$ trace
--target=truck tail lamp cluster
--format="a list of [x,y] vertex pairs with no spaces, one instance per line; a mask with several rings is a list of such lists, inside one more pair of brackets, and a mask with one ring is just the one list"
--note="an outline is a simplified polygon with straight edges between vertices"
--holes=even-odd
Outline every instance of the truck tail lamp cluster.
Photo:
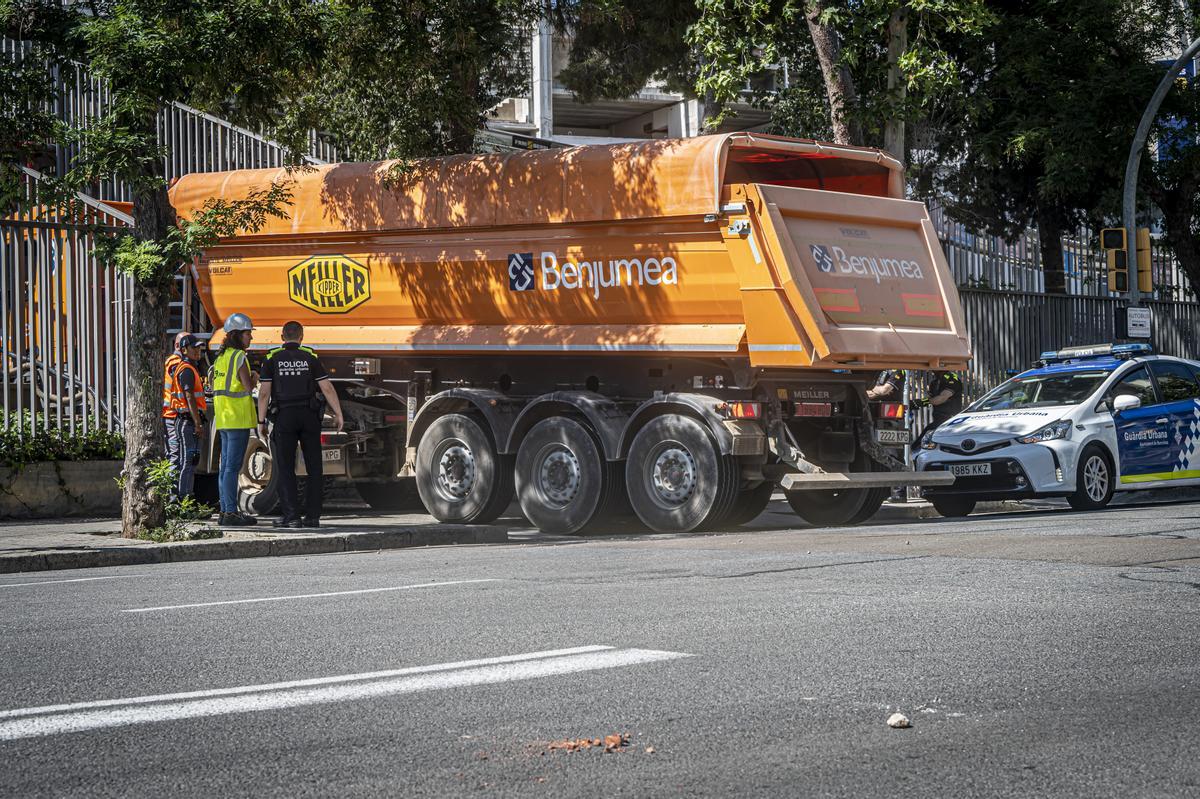
[[353,372],[355,376],[378,376],[381,371],[381,362],[379,358],[365,357],[359,357],[352,360]]
[[735,401],[733,402],[723,402],[716,405],[716,410],[726,416],[732,419],[758,419],[762,418],[762,408],[761,403],[757,402]]
[[904,419],[904,405],[900,403],[881,403],[879,407],[877,418],[884,419]]

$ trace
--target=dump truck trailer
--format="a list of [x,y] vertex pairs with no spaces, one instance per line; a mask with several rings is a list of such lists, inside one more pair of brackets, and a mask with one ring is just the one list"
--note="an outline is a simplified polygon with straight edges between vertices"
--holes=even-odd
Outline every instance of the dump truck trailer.
[[[172,205],[185,220],[211,200],[239,200],[281,181],[293,198],[282,217],[269,217],[257,231],[218,242],[193,265],[196,288],[214,324],[239,311],[255,320],[257,354],[278,343],[281,325],[297,319],[333,377],[347,417],[347,431],[323,435],[326,472],[345,476],[374,507],[395,508],[415,497],[441,522],[491,522],[516,498],[524,514],[542,530],[571,534],[631,514],[656,531],[681,532],[740,524],[757,516],[780,486],[799,515],[818,524],[848,524],[872,516],[892,486],[947,481],[948,475],[912,473],[896,455],[908,432],[894,429],[898,409],[868,402],[865,392],[880,369],[962,369],[970,358],[958,295],[924,205],[904,199],[901,165],[881,151],[745,133],[418,161],[332,164],[299,171],[259,170],[187,175],[171,188]],[[268,445],[255,441],[248,451],[241,482],[243,507],[260,513],[276,502]]]

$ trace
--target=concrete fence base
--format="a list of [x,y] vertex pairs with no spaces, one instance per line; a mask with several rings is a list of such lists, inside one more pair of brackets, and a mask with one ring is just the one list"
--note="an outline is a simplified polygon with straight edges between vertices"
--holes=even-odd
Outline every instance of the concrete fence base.
[[62,461],[31,463],[19,468],[0,467],[0,519],[27,519],[75,516],[119,516],[121,505],[120,491],[115,481],[123,466],[122,461]]

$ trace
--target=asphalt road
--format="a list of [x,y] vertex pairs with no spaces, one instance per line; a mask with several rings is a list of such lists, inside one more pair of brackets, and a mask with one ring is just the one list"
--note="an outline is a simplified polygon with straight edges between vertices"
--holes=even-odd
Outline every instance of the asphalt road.
[[[0,576],[0,796],[864,796],[1196,796],[1200,782],[1200,503],[1122,507],[1099,513],[1022,513],[833,530],[789,529],[795,519],[776,506],[753,530],[717,535],[550,539],[526,531],[515,544],[103,569]],[[555,749],[554,743],[628,733],[621,751]],[[884,722],[897,709],[913,720],[911,729],[892,729]]]

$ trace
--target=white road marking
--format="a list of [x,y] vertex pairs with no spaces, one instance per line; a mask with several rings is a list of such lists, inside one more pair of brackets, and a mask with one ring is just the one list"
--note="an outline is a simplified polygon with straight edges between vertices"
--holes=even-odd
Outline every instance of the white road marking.
[[477,583],[496,582],[497,578],[437,582],[390,587],[297,595],[278,596],[174,605],[126,609],[120,611],[127,613],[142,613],[155,611],[196,608],[305,599],[396,591]]
[[618,650],[605,646],[586,646],[574,648],[334,677],[261,685],[12,710],[0,712],[0,728],[0,740],[11,740],[172,720],[255,712],[532,679],[685,658],[692,655],[677,652],[637,649]]
[[102,580],[121,579],[130,579],[131,575],[119,575],[117,576],[108,576],[81,578],[54,580],[48,580],[31,582],[7,584],[0,584],[0,588],[7,588],[67,583]]

